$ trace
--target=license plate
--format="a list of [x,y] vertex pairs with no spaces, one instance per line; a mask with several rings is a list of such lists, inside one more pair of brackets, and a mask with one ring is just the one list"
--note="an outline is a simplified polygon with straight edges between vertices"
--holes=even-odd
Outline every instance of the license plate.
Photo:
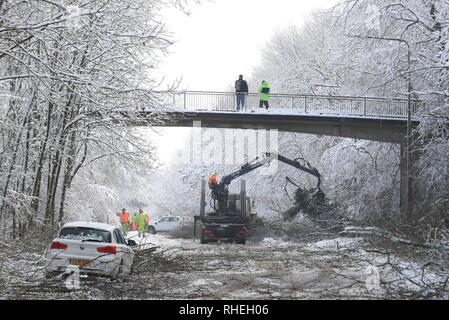
[[90,262],[89,260],[79,259],[71,259],[71,264],[76,265],[80,265],[87,266],[91,263]]

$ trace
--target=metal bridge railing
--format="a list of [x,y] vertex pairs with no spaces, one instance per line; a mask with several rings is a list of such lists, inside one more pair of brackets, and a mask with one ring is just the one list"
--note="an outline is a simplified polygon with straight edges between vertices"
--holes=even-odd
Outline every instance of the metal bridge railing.
[[[327,114],[337,116],[380,117],[391,117],[406,118],[407,114],[408,104],[407,99],[368,97],[333,96],[311,95],[275,94],[270,94],[269,99],[270,110],[293,114]],[[187,111],[208,111],[227,112],[236,111],[236,94],[233,92],[215,92],[186,91],[174,93],[166,104],[168,108],[172,107],[177,109],[181,109]],[[260,93],[249,93],[246,97],[244,111],[258,110]],[[412,115],[415,115],[422,107],[422,102],[412,99],[411,106]]]

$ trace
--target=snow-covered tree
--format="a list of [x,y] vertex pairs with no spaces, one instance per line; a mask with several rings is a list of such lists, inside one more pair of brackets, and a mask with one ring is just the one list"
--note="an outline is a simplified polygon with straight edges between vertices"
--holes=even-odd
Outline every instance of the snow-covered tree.
[[[164,119],[158,113],[164,102],[153,72],[171,44],[159,11],[169,3],[162,0],[73,0],[51,1],[29,0],[19,1],[1,0],[0,8],[0,225],[14,237],[40,225],[49,226],[64,218],[64,207],[68,191],[77,173],[90,162],[98,158],[113,156],[122,161],[142,162],[148,150],[147,145],[139,136],[136,130],[126,126],[120,111],[154,110],[151,120],[155,124]],[[182,6],[185,2],[174,0],[172,4]]]
[[[449,5],[448,1],[432,0],[425,1],[351,0],[343,1],[329,11],[316,13],[301,27],[292,26],[279,31],[267,45],[261,65],[254,72],[253,79],[267,79],[273,86],[273,92],[286,92],[307,94],[383,96],[405,98],[411,93],[411,98],[423,100],[425,108],[417,111],[427,119],[422,121],[417,131],[421,138],[414,147],[421,152],[415,177],[415,206],[419,209],[421,217],[426,214],[426,209],[436,202],[440,213],[447,213],[448,207],[447,183],[448,179],[447,125],[448,63],[448,33]],[[326,171],[324,185],[336,199],[341,201],[350,215],[373,220],[375,212],[380,220],[394,219],[395,215],[388,211],[398,212],[398,200],[399,178],[398,174],[399,148],[392,145],[369,142],[297,135],[296,140],[299,145],[307,146],[311,140],[320,140],[322,145],[328,145],[327,149],[317,151],[320,164],[316,165]],[[291,145],[292,141],[284,137],[280,143]],[[428,194],[427,200],[422,198],[419,194]],[[411,92],[408,87],[409,80],[411,84]]]

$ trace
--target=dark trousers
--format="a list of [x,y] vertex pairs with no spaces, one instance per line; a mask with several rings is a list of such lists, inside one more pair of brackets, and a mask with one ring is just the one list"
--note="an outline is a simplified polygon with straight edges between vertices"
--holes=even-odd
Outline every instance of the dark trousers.
[[266,101],[260,100],[259,107],[262,108],[263,108],[264,104],[267,110],[269,108],[269,104],[268,101]]

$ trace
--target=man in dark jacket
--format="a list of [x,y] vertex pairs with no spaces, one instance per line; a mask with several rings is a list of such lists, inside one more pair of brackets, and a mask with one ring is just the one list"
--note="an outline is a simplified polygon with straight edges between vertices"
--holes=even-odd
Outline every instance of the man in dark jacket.
[[238,112],[240,109],[240,104],[242,107],[242,111],[244,108],[245,102],[245,98],[248,93],[248,86],[247,82],[243,79],[243,75],[239,75],[239,79],[235,81],[236,100],[237,100],[236,108]]

